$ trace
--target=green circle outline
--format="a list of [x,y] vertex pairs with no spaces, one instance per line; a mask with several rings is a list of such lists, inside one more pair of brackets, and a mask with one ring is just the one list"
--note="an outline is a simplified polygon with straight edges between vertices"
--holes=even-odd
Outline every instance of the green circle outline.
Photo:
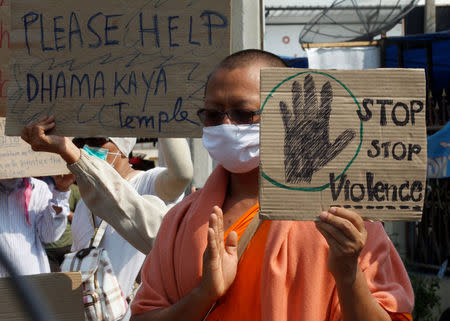
[[[334,80],[342,86],[350,95],[356,103],[358,107],[359,111],[361,111],[361,107],[355,96],[347,86],[339,80],[331,75],[327,73],[318,71],[305,71],[296,74],[285,79],[278,84],[271,90],[269,94],[266,98],[260,109],[261,115],[266,104],[271,97],[273,97],[273,93],[282,85],[286,82],[303,74],[307,73],[311,73],[320,74],[330,78]],[[261,170],[261,176],[275,186],[281,188],[289,190],[304,191],[309,191],[313,192],[317,191],[321,191],[329,187],[330,183],[327,183],[321,186],[308,188],[302,187],[291,187],[280,183],[275,180],[269,176],[263,171]],[[349,168],[358,155],[360,151],[362,145],[363,137],[363,122],[364,121],[360,120],[360,142],[358,146],[355,154],[349,162],[344,169],[335,179],[336,182]]]

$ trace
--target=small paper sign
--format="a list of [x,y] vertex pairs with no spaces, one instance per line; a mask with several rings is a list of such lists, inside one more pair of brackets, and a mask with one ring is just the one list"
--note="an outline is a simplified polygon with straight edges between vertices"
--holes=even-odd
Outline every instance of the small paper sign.
[[423,69],[384,69],[343,71],[276,68],[266,68],[261,71],[261,162],[260,197],[261,215],[264,219],[283,220],[311,220],[333,205],[353,210],[366,219],[379,220],[420,220],[424,201],[427,157],[425,114],[425,78]]
[[31,149],[30,145],[25,142],[18,136],[5,136],[4,132],[5,126],[5,118],[0,118],[0,179],[11,178],[15,178],[35,176],[43,176],[65,174],[69,173],[66,164],[60,156],[56,154],[43,152],[35,152]]
[[230,53],[230,19],[231,1],[187,0],[135,0],[131,1],[113,0],[44,0],[40,1],[14,0],[11,6],[12,27],[10,85],[8,90],[7,135],[18,135],[25,124],[44,115],[54,115],[57,123],[55,134],[66,136],[91,136],[95,135],[137,137],[200,137],[202,128],[195,111],[202,105],[205,86],[208,76],[217,64]]

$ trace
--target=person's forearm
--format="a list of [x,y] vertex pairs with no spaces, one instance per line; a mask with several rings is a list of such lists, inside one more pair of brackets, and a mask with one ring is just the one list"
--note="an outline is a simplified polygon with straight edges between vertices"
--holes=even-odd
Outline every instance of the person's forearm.
[[102,160],[88,155],[83,151],[80,159],[75,163],[69,166],[69,170],[75,175],[81,195],[86,204],[93,213],[105,220],[115,228],[117,232],[136,248],[145,254],[149,253],[151,249],[155,238],[163,217],[167,211],[165,204],[155,196],[150,196],[143,197],[136,192],[134,188],[123,179],[112,167]]
[[345,281],[340,282],[336,279],[336,283],[343,319],[345,321],[363,320],[368,321],[390,321],[391,319],[388,314],[375,299],[370,292],[364,275],[360,268],[358,267],[356,278],[352,284],[346,283]]
[[197,287],[186,296],[176,303],[169,307],[163,308],[132,316],[130,321],[176,321],[180,320],[189,321],[202,321],[214,303],[214,300],[209,299],[208,297],[204,295],[200,287]]
[[59,146],[58,154],[61,156],[68,165],[76,163],[79,159],[81,155],[80,149],[74,145],[70,139],[66,137],[64,139],[64,145]]
[[193,167],[188,144],[185,138],[160,138],[159,140],[162,153],[166,163],[167,169],[158,176],[155,182],[155,188],[157,193],[160,198],[167,202],[175,201],[183,192],[192,179],[193,175]]

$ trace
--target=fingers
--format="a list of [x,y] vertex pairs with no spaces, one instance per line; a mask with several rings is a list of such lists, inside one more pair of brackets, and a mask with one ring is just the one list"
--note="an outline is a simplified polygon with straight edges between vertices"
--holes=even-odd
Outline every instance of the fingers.
[[331,110],[331,104],[333,97],[332,89],[331,85],[329,81],[328,81],[322,86],[321,97],[321,104],[319,112],[319,116],[320,118],[328,120],[330,116]]
[[211,214],[209,222],[208,235],[208,246],[207,248],[209,260],[210,259],[218,258],[220,255],[219,248],[217,242],[217,217],[215,214]]
[[29,129],[25,126],[22,130],[21,134],[21,138],[26,142],[29,143],[30,141]]
[[338,249],[340,253],[344,252],[344,247],[328,232],[326,228],[322,227],[324,226],[324,223],[318,222],[316,222],[316,226],[320,233],[323,235],[327,242],[330,247],[330,248],[334,248]]
[[39,128],[45,132],[55,127],[55,123],[53,122],[46,122],[48,121],[44,122],[39,125],[36,125],[40,127]]
[[281,112],[283,122],[286,129],[289,128],[290,124],[291,116],[292,118],[291,113],[288,109],[286,104],[284,101],[280,101],[279,106],[280,104],[280,114]]
[[321,213],[320,217],[321,221],[316,224],[317,227],[327,240],[330,246],[336,245],[340,251],[347,255],[354,255],[359,254],[365,244],[367,237],[367,232],[364,225],[364,222],[358,214],[349,210],[342,208],[332,208],[327,212]]
[[335,142],[331,145],[327,154],[327,158],[325,159],[329,160],[333,159],[346,147],[355,136],[355,131],[350,129],[346,129],[340,136],[336,138]]
[[208,236],[208,246],[213,245],[213,248],[210,250],[215,252],[213,253],[221,256],[224,250],[231,254],[237,253],[237,234],[234,230],[229,234],[225,244],[224,237],[223,216],[223,212],[219,206],[213,206],[213,212],[210,217],[209,223]]
[[[341,245],[345,245],[357,239],[359,233],[354,226],[353,228],[349,225],[353,225],[348,221],[346,221],[347,223],[337,221],[332,223],[318,222],[317,226],[322,230],[326,231],[328,235],[329,235]],[[348,224],[348,226],[345,225]]]
[[300,84],[296,81],[294,81],[292,85],[292,103],[294,115],[295,118],[297,119],[301,116],[303,115],[302,111],[300,107],[301,101],[301,88]]
[[218,257],[219,255],[217,246],[215,238],[215,233],[213,228],[208,228],[208,251],[209,257]]
[[213,229],[215,237],[214,236],[215,247],[217,248],[218,254],[218,255],[222,256],[224,249],[224,240],[223,219],[223,213],[221,209],[217,206],[213,206],[213,214],[211,214],[210,219],[210,223],[209,227]]
[[355,231],[361,232],[365,231],[364,221],[358,214],[348,209],[337,207],[332,207],[326,212],[321,212],[320,217],[321,221],[332,225],[344,231],[351,231],[355,228]]
[[36,127],[45,132],[46,131],[51,129],[55,127],[54,116],[49,116],[51,117],[44,116],[37,121],[31,124],[32,127],[36,128]]
[[[331,215],[342,218],[346,219],[352,222],[355,227],[361,232],[365,231],[365,228],[364,221],[361,216],[356,213],[355,212],[348,209],[337,207],[333,207],[328,210],[328,211]],[[328,217],[332,217],[329,214]]]
[[223,213],[220,207],[216,206],[214,206],[213,209],[214,213],[217,217],[217,234],[218,240],[220,243],[219,245],[223,247],[224,234],[223,221]]
[[238,242],[237,238],[237,234],[235,231],[231,231],[228,236],[225,245],[225,250],[226,250],[228,254],[237,256],[237,246]]
[[314,118],[317,112],[317,99],[315,93],[315,84],[313,78],[309,73],[305,78],[304,81],[304,96],[305,94],[304,103],[304,114]]
[[54,123],[55,118],[53,117],[55,116],[43,116],[38,119],[39,120],[32,121],[29,123],[28,123],[26,127],[41,126],[46,126],[49,124]]
[[38,120],[33,120],[28,123],[27,126],[33,126],[35,124],[43,122],[47,120],[48,120],[49,117],[47,116],[40,116],[42,117],[38,118]]
[[207,247],[203,256],[203,272],[201,286],[215,301],[224,294],[232,283],[235,277],[237,268],[237,236],[236,232],[231,232],[227,239],[225,246],[223,236],[223,215],[222,211],[219,207],[215,206],[209,220],[209,225],[207,233],[208,238]]
[[55,127],[54,117],[53,116],[47,117],[48,116],[44,116],[35,121],[31,122],[27,125],[26,125],[22,131],[22,135],[21,136],[23,140],[29,143],[31,143],[33,138],[38,137],[39,137],[45,134],[45,132]]

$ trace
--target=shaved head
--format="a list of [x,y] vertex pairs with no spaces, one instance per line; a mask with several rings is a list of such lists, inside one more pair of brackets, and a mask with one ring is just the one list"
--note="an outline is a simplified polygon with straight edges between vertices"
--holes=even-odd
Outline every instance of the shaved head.
[[237,52],[227,57],[218,65],[216,69],[223,68],[230,70],[232,70],[240,67],[244,67],[254,63],[263,63],[267,67],[287,67],[287,64],[278,56],[268,52],[262,50],[254,49],[250,49]]
[[281,58],[276,55],[262,50],[256,49],[247,49],[232,54],[223,59],[210,75],[206,84],[205,89],[205,94],[207,89],[209,81],[215,74],[219,70],[224,69],[229,71],[240,68],[245,68],[254,65],[258,65],[262,67],[288,67],[286,63]]

